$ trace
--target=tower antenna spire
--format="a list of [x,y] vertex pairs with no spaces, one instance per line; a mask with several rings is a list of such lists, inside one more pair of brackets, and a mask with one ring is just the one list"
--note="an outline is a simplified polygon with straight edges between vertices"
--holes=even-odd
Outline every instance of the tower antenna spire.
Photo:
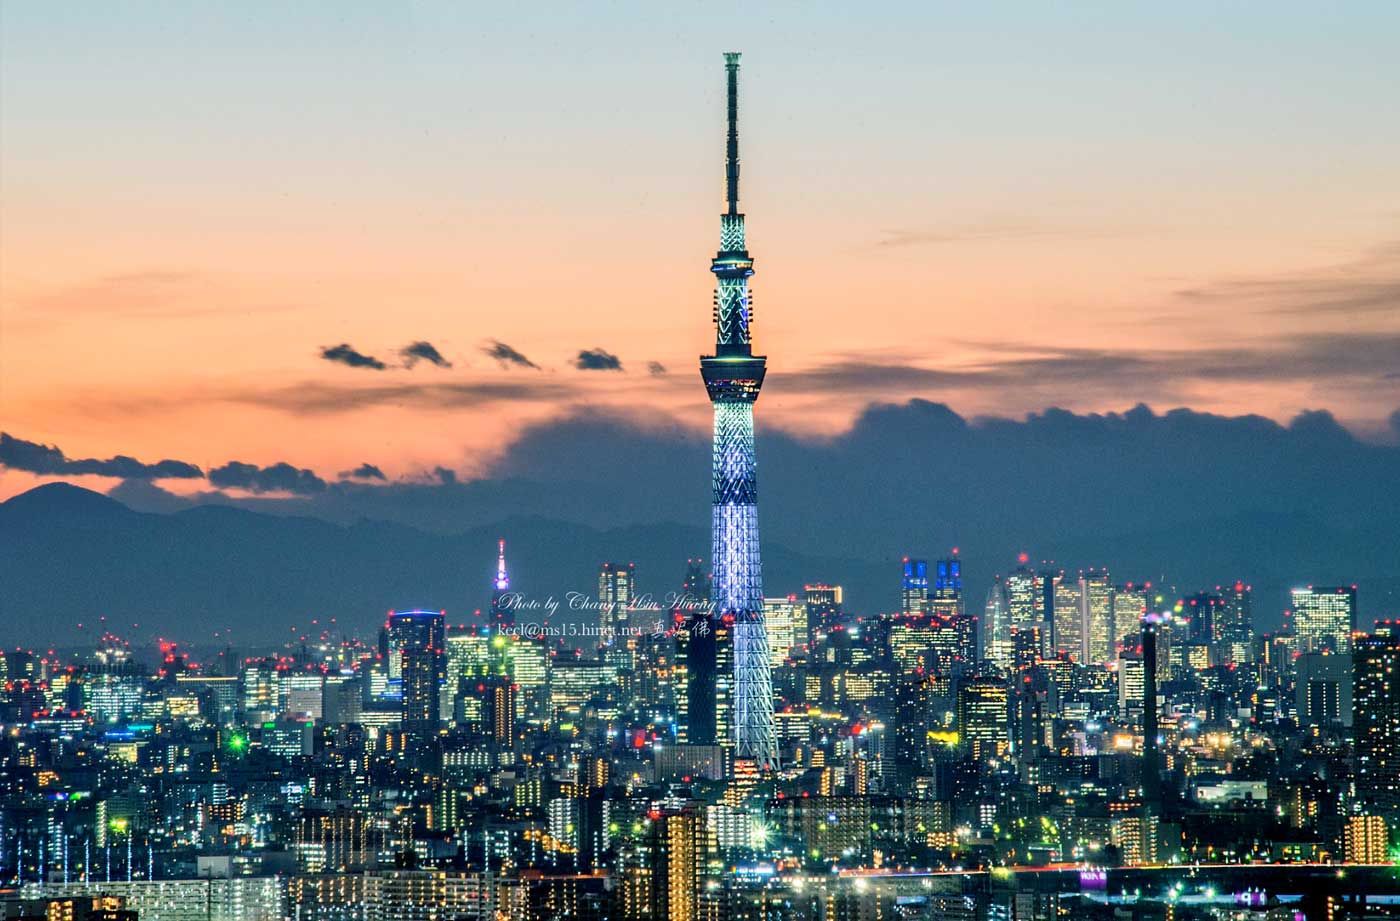
[[738,189],[740,169],[738,146],[738,75],[741,53],[737,52],[726,52],[725,57],[727,76],[727,103],[728,123],[726,153],[726,177],[728,214],[737,216],[739,195]]

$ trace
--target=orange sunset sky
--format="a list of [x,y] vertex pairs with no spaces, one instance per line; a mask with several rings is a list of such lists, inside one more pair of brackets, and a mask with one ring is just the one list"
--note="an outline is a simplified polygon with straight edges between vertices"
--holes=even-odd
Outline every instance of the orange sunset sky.
[[[486,11],[450,4],[356,4],[312,10],[268,5],[5,5],[0,71],[0,422],[13,437],[57,445],[70,457],[176,458],[201,465],[289,462],[329,477],[367,460],[397,478],[442,465],[467,476],[482,470],[523,425],[598,406],[624,411],[643,423],[707,424],[696,357],[711,346],[709,259],[716,247],[722,194],[723,50],[742,50],[742,193],[755,265],[755,344],[770,358],[760,420],[813,438],[840,432],[866,403],[926,397],[966,415],[1020,415],[1055,405],[1079,411],[1123,411],[1136,402],[1287,420],[1304,409],[1328,409],[1364,439],[1396,441],[1389,417],[1400,407],[1400,68],[1397,7],[1363,3],[1330,10],[1298,3],[1215,10],[1211,6],[981,9],[893,5],[883,11],[727,6],[667,12],[643,5]],[[386,364],[382,371],[327,361],[321,349],[343,343]],[[399,349],[429,341],[452,366],[404,365]],[[577,353],[598,347],[619,357],[621,370],[578,370]],[[44,479],[0,468],[0,498]],[[504,342],[538,367],[498,362],[484,350]]]

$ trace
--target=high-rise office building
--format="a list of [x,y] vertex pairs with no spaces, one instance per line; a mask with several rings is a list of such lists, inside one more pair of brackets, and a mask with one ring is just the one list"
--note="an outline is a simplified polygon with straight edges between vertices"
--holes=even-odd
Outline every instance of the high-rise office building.
[[960,662],[976,662],[980,657],[979,612],[965,610],[960,559],[955,556],[935,561],[934,578],[928,605],[930,612],[950,625],[956,637],[952,658]]
[[974,759],[981,760],[996,757],[1004,753],[1009,742],[1008,727],[1008,697],[1006,685],[1001,679],[983,677],[965,680],[958,689],[957,704],[958,731],[961,745]]
[[819,583],[804,585],[808,631],[808,643],[814,642],[817,635],[827,633],[841,622],[843,611],[843,590],[841,586]]
[[[1080,602],[1085,634],[1085,662],[1091,664],[1101,664],[1114,660],[1119,635],[1114,615],[1114,588],[1107,570],[1092,569],[1080,574]],[[1123,627],[1128,630],[1135,622],[1131,622]]]
[[1377,625],[1375,633],[1359,637],[1352,655],[1353,665],[1352,678],[1353,734],[1356,763],[1356,789],[1362,798],[1375,804],[1393,818],[1400,812],[1400,624],[1388,622]]
[[325,675],[318,669],[299,672],[281,672],[281,704],[280,712],[291,718],[302,720],[317,720],[323,717]]
[[983,656],[1003,667],[1009,666],[1012,661],[1011,621],[1004,580],[998,574],[987,594],[982,621],[983,633]]
[[436,734],[440,723],[439,691],[446,679],[445,613],[420,610],[390,613],[385,628],[391,650],[396,650],[400,666],[402,719],[405,732],[423,737]]
[[1299,724],[1306,726],[1334,726],[1351,727],[1353,720],[1352,656],[1328,652],[1300,654],[1295,661],[1295,707]]
[[1038,585],[1036,574],[1025,565],[1026,555],[1022,553],[1021,558],[1022,564],[1007,576],[1005,584],[1012,621],[1018,623],[1027,623],[1039,619],[1037,612],[1038,608],[1035,597]]
[[1297,653],[1331,651],[1344,654],[1351,652],[1351,637],[1356,621],[1356,587],[1310,587],[1292,589],[1291,596],[1294,630],[1297,640]]
[[[694,744],[716,744],[716,713],[728,705],[727,692],[723,701],[719,700],[719,691],[728,689],[728,675],[720,685],[719,676],[721,625],[710,607],[710,578],[701,559],[689,559],[681,590],[673,602],[672,618],[675,625],[679,692],[677,696],[678,741]],[[727,642],[727,630],[722,632]]]
[[1216,589],[1222,600],[1218,628],[1222,657],[1228,663],[1242,663],[1249,660],[1253,640],[1252,587],[1241,581]]
[[925,674],[911,674],[903,676],[896,681],[894,692],[894,747],[893,760],[900,765],[918,765],[923,761],[928,745],[928,732],[934,701],[934,678]]
[[1183,615],[1187,622],[1186,637],[1187,642],[1193,645],[1215,647],[1221,638],[1222,613],[1225,601],[1221,595],[1211,592],[1201,592],[1188,596],[1183,603]]
[[598,593],[601,645],[624,643],[627,637],[633,603],[636,597],[635,563],[603,562],[599,568]]
[[1148,610],[1149,602],[1150,585],[1139,583],[1128,583],[1115,586],[1112,595],[1112,618],[1115,630],[1119,637],[1131,635],[1137,630],[1139,623]]
[[1144,696],[1144,661],[1135,649],[1130,653],[1122,653],[1116,661],[1116,666],[1119,694],[1119,710],[1122,715],[1141,708]]
[[936,561],[932,589],[929,598],[929,608],[933,613],[949,617],[961,616],[964,612],[963,599],[963,588],[960,558],[954,557]]
[[[1042,636],[1047,644],[1047,653],[1059,643],[1055,634],[1056,624],[1056,592],[1063,579],[1063,574],[1047,570],[1033,571],[1026,564],[1029,557],[1023,552],[1018,559],[1020,564],[1005,580],[1011,624],[1040,623]],[[1082,634],[1077,630],[1074,635],[1078,637]]]
[[1053,649],[1056,656],[1066,655],[1075,661],[1085,662],[1088,654],[1085,628],[1084,587],[1082,581],[1060,577],[1053,583]]
[[799,644],[797,633],[798,610],[805,610],[805,605],[799,602],[795,595],[778,598],[768,598],[764,600],[765,620],[768,633],[771,660],[774,668],[780,667],[789,654],[792,647]]
[[1040,622],[1012,623],[1010,630],[1011,635],[1012,669],[1021,670],[1040,663],[1046,658],[1047,644],[1044,627]]
[[906,615],[926,613],[930,597],[928,567],[927,561],[905,557],[902,562],[901,599],[901,612]]
[[1143,796],[1149,812],[1156,814],[1160,810],[1161,792],[1161,761],[1158,743],[1158,701],[1157,697],[1158,647],[1159,629],[1162,625],[1163,618],[1156,614],[1145,614],[1140,619],[1142,661],[1143,665],[1142,686],[1142,721],[1144,737],[1142,775]]

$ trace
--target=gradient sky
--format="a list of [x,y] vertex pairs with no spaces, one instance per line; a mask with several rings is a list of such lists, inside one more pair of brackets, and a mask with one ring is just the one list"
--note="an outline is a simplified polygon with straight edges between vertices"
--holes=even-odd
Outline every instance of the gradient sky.
[[[443,465],[469,476],[527,423],[592,405],[632,405],[640,416],[703,425],[708,411],[695,360],[711,344],[709,271],[722,197],[722,50],[742,50],[743,197],[756,264],[756,343],[771,359],[760,417],[799,434],[841,432],[868,401],[928,397],[968,415],[1124,409],[1136,402],[1287,419],[1305,409],[1328,409],[1365,438],[1396,440],[1386,418],[1400,407],[1400,55],[1400,7],[1392,3],[943,6],[697,5],[683,12],[650,5],[284,4],[5,4],[0,35],[0,396],[4,431],[84,457],[178,458],[198,464],[290,462],[330,476],[368,460],[395,478]],[[383,371],[327,362],[320,351],[343,342],[387,364]],[[399,348],[430,341],[453,365],[400,367]],[[621,371],[575,369],[578,352],[599,347],[620,358]],[[499,340],[539,367],[503,364],[482,351]],[[0,497],[31,487],[40,477],[3,469]]]

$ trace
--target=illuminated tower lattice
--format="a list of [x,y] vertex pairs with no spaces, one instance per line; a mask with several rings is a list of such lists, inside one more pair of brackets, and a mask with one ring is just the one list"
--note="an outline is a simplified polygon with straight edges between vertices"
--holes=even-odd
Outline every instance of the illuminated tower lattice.
[[714,315],[717,333],[715,355],[701,358],[701,372],[714,408],[713,484],[713,599],[718,617],[732,624],[734,673],[733,714],[735,757],[749,761],[761,771],[777,767],[768,640],[764,618],[757,512],[753,409],[765,374],[765,357],[752,354],[750,335],[752,313],[748,282],[753,271],[745,240],[744,215],[737,210],[739,169],[737,119],[739,53],[727,53],[728,121],[726,164],[727,210],[721,217],[721,247],[711,266],[717,280]]

